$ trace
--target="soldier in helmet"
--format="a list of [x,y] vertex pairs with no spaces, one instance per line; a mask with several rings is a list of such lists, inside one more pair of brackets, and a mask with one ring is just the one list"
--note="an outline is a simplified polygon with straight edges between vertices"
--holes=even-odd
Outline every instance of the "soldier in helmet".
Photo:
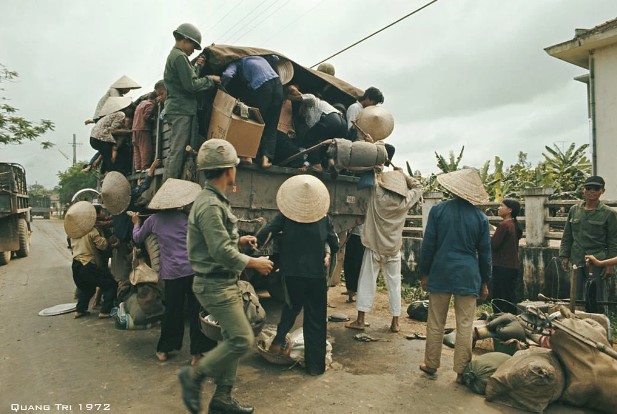
[[[190,64],[189,57],[196,49],[200,50],[201,34],[197,28],[191,24],[183,23],[173,33],[175,40],[175,45],[168,56],[164,72],[164,83],[168,93],[165,105],[165,121],[171,125],[170,146],[169,157],[165,160],[163,182],[168,178],[180,178],[184,159],[185,147],[190,144],[194,149],[199,145],[197,135],[198,126],[196,117],[197,109],[197,93],[215,87],[215,83],[220,83],[220,78],[214,75],[199,78],[194,66]],[[196,63],[202,68],[205,64],[205,57],[200,56]]]
[[195,201],[189,216],[187,246],[190,264],[195,272],[193,290],[198,300],[218,322],[222,329],[224,340],[202,358],[196,366],[183,368],[179,374],[184,403],[191,413],[198,413],[201,407],[200,396],[201,384],[206,377],[212,377],[217,387],[209,405],[209,413],[253,413],[253,407],[240,405],[231,395],[239,358],[254,344],[254,336],[249,322],[244,312],[241,294],[238,284],[238,275],[246,268],[252,268],[265,276],[271,272],[273,264],[267,257],[254,258],[242,253],[240,249],[251,249],[256,247],[256,238],[252,236],[239,236],[236,218],[225,195],[226,190],[234,185],[238,160],[236,151],[229,142],[219,139],[211,139],[202,144],[197,157],[198,169],[205,171],[207,183]]

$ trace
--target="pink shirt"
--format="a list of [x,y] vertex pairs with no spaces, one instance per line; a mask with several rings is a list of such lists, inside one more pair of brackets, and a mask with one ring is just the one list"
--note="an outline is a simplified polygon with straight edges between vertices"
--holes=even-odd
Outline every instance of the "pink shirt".
[[154,103],[146,99],[140,102],[136,108],[134,113],[132,129],[133,131],[146,130],[151,130],[151,126],[147,121],[150,117],[154,108]]

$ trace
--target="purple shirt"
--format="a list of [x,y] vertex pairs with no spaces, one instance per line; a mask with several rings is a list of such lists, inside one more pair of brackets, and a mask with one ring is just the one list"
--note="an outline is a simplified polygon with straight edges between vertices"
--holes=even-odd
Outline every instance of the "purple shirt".
[[232,78],[239,75],[247,82],[252,90],[256,90],[266,82],[270,80],[278,77],[278,75],[267,60],[260,56],[247,56],[229,64],[222,74],[221,79],[223,86],[226,86]]
[[146,219],[143,224],[134,226],[133,231],[133,239],[138,243],[143,243],[150,234],[156,235],[160,249],[160,279],[164,280],[177,279],[183,277],[190,276],[194,274],[189,262],[186,244],[187,240],[187,236],[188,216],[181,211],[174,210],[170,211],[162,211]]

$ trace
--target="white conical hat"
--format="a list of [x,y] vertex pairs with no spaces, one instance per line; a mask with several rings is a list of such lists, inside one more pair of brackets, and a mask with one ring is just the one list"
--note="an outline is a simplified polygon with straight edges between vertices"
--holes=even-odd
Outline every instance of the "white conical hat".
[[118,215],[124,212],[130,203],[131,195],[131,189],[130,184],[124,175],[116,171],[111,171],[106,174],[101,187],[101,195],[104,206],[112,215]]
[[437,176],[437,182],[447,190],[457,196],[466,200],[472,204],[484,204],[489,202],[489,196],[485,189],[479,173],[476,169],[469,168],[442,174]]
[[99,116],[102,117],[121,110],[131,105],[132,101],[130,97],[109,97],[99,112]]
[[81,238],[87,234],[93,229],[96,222],[96,211],[93,205],[87,201],[79,201],[71,206],[66,213],[64,220],[64,228],[67,235],[73,239]]
[[125,75],[121,77],[110,86],[111,88],[122,89],[138,89],[142,87],[136,82],[127,76]]
[[178,179],[168,178],[153,197],[148,206],[149,209],[157,210],[161,210],[179,208],[189,204],[193,202],[202,189],[199,184],[189,181]]
[[356,121],[356,123],[361,130],[366,133],[371,135],[372,139],[375,141],[382,140],[388,137],[392,132],[394,128],[394,120],[392,115],[388,110],[381,106],[369,106],[362,109]]
[[284,216],[294,221],[301,223],[310,223],[318,221],[326,215],[330,206],[330,197],[326,186],[317,178],[308,174],[302,174],[291,177],[282,184],[277,193],[276,200],[278,208]]
[[289,59],[280,58],[279,59],[274,66],[274,68],[278,75],[282,84],[285,85],[291,81],[294,75],[294,70],[292,62]]

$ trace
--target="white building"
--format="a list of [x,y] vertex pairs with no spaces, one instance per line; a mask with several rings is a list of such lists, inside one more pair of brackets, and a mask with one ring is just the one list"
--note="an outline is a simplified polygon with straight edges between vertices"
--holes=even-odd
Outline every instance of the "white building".
[[574,79],[587,84],[588,107],[591,129],[591,145],[593,169],[593,174],[604,176],[606,183],[606,192],[604,199],[617,200],[617,161],[615,157],[617,153],[617,18],[590,29],[576,29],[574,38],[565,42],[544,49],[550,55],[585,69],[589,72]]

